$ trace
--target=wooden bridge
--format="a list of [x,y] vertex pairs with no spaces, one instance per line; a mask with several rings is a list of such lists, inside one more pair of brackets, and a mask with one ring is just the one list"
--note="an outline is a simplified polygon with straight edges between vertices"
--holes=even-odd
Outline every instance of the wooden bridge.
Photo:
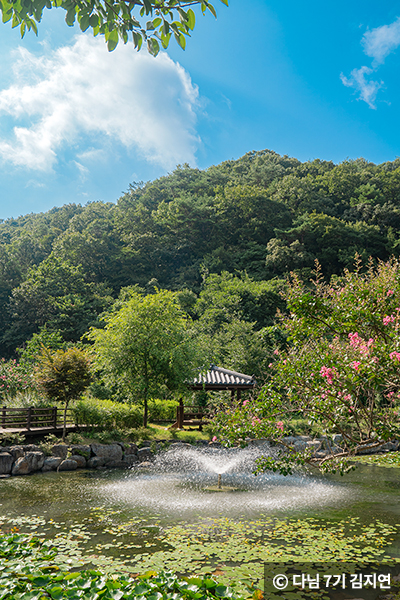
[[[24,408],[10,408],[4,406],[0,408],[0,434],[13,433],[17,433],[33,435],[44,435],[61,431],[63,427],[63,417],[64,409],[55,407],[45,408],[38,408],[34,407]],[[67,411],[67,431],[75,431],[77,427],[72,416],[72,412],[69,408]]]

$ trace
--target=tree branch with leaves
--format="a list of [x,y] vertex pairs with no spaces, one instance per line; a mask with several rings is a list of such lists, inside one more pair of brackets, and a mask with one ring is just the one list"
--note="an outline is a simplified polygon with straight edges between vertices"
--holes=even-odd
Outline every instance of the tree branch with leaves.
[[[92,30],[94,36],[104,35],[109,52],[114,50],[120,40],[126,44],[130,37],[138,51],[146,42],[149,53],[156,57],[161,48],[167,49],[172,36],[181,48],[185,49],[186,41],[195,27],[196,18],[193,9],[199,5],[203,15],[208,11],[216,18],[216,8],[207,0],[15,0],[0,0],[0,7],[3,23],[11,21],[12,28],[19,27],[22,38],[31,28],[37,35],[38,25],[42,20],[44,9],[63,8],[66,12],[65,20],[68,26],[73,26],[77,19],[81,31]],[[220,0],[224,4],[228,7],[228,0]]]

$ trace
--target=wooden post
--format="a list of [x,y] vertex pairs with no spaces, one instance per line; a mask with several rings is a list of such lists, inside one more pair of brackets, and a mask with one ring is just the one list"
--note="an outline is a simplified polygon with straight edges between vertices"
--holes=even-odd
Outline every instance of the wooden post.
[[177,408],[177,419],[178,429],[183,429],[184,415],[184,409],[183,400],[181,399],[180,398],[179,405]]
[[27,416],[26,429],[29,431],[31,429],[32,415],[33,407],[29,407],[27,410]]
[[2,409],[2,428],[5,428],[6,426],[6,406],[3,406]]
[[239,406],[240,400],[241,402],[241,390],[239,389],[237,389],[237,402]]
[[52,409],[52,415],[53,425],[54,429],[57,429],[57,408],[55,405]]
[[235,402],[235,390],[233,389],[231,389],[231,407],[234,408]]

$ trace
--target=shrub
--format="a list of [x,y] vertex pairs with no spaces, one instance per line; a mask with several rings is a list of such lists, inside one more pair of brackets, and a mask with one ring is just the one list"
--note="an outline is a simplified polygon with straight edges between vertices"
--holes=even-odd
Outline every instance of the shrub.
[[73,407],[73,411],[75,422],[79,425],[88,425],[101,428],[109,431],[120,428],[135,428],[140,427],[142,420],[142,412],[139,406],[122,403],[119,403],[108,400],[101,400],[97,398],[85,397],[77,402]]
[[174,400],[151,399],[149,402],[149,418],[150,422],[159,421],[171,421],[175,419],[176,415],[176,407],[178,406],[178,402]]

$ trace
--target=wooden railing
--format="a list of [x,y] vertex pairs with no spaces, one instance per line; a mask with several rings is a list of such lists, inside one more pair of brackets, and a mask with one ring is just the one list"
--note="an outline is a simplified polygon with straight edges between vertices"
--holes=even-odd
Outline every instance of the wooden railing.
[[184,406],[182,399],[177,407],[176,416],[176,422],[169,428],[183,429],[185,425],[190,426],[198,426],[200,431],[202,430],[202,426],[207,423],[206,416],[204,412],[200,407],[194,406]]
[[[33,407],[25,408],[10,408],[4,406],[0,408],[0,427],[4,429],[8,428],[23,429],[29,430],[36,428],[52,428],[56,429],[62,426],[63,422],[63,408],[52,407],[48,408],[37,408]],[[67,423],[74,423],[70,408],[67,412]]]

